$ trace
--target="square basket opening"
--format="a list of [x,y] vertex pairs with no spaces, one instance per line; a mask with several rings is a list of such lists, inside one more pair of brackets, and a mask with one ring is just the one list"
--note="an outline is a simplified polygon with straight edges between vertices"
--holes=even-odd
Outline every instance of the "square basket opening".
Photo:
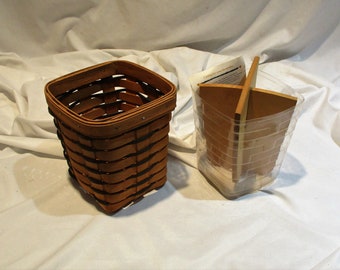
[[132,109],[138,108],[144,104],[148,103],[157,99],[165,94],[160,90],[141,80],[128,76],[122,74],[118,74],[103,78],[64,92],[54,97],[64,105],[64,106],[78,114],[80,116],[90,120],[101,121],[118,114],[126,112]]

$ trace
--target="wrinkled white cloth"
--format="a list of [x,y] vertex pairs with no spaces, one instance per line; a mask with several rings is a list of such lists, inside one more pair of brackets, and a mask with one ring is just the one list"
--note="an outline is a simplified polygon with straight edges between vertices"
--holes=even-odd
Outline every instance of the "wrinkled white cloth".
[[[339,52],[340,36],[339,17],[340,1],[172,1],[165,4],[160,1],[71,1],[1,1],[0,6],[0,20],[3,26],[0,31],[0,235],[0,269],[340,269],[340,117]],[[177,87],[177,105],[171,121],[168,169],[168,181],[162,189],[112,216],[105,215],[97,209],[92,199],[83,194],[69,178],[67,167],[51,116],[48,112],[43,90],[47,82],[62,75],[99,63],[122,58],[143,65],[172,81]],[[285,85],[303,96],[304,102],[279,175],[273,184],[257,192],[232,201],[224,198],[206,180],[196,168],[195,143],[195,131],[190,83],[188,79],[191,75],[239,55],[243,56],[248,68],[254,55],[261,56],[257,85],[261,88],[275,90]]]

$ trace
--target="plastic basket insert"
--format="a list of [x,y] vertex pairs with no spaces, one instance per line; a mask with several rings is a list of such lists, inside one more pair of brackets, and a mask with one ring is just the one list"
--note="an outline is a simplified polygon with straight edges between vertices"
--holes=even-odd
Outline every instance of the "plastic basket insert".
[[141,199],[146,194],[163,186],[166,181],[168,135],[171,112],[176,106],[176,89],[173,84],[156,73],[136,64],[125,61],[111,61],[80,70],[56,79],[48,83],[45,88],[45,94],[50,113],[54,116],[55,125],[64,150],[64,154],[69,166],[69,173],[87,193],[93,196],[104,211],[108,213],[114,213],[126,206]]
[[233,199],[257,190],[272,182],[277,177],[289,144],[303,99],[298,95],[297,97],[286,94],[263,89],[255,88],[257,69],[259,58],[255,58],[248,75],[243,85],[217,84],[201,84],[195,95],[196,128],[197,144],[198,168],[209,181],[227,198]]

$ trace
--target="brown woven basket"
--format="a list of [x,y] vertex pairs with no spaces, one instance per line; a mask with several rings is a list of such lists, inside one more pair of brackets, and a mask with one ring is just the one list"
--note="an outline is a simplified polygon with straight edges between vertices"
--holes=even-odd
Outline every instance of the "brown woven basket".
[[45,94],[50,113],[53,115],[58,135],[64,149],[64,154],[69,166],[70,174],[86,192],[93,196],[101,207],[107,213],[113,213],[128,205],[141,199],[147,193],[164,185],[166,181],[167,153],[169,124],[171,113],[176,104],[176,89],[173,84],[158,74],[136,64],[125,61],[111,61],[80,70],[56,79],[48,83],[45,88]]

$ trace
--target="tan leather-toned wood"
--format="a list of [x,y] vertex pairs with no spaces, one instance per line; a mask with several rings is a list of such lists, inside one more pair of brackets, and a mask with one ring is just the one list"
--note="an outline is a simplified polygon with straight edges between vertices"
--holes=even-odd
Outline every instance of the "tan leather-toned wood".
[[234,119],[237,121],[243,121],[247,119],[248,103],[250,92],[255,86],[256,84],[256,79],[259,60],[259,57],[255,57],[253,61],[243,86],[241,94],[236,107]]
[[206,138],[207,156],[213,166],[221,166],[232,172],[232,181],[237,182],[251,174],[268,174],[274,167],[283,141],[289,126],[297,101],[295,97],[267,90],[255,88],[256,74],[259,59],[255,58],[252,66],[243,86],[223,84],[200,84],[198,96],[201,98],[202,110],[200,117],[203,119],[203,136]]
[[243,155],[244,155],[243,148],[243,144],[245,132],[245,124],[246,124],[248,108],[250,92],[255,87],[258,65],[259,61],[259,57],[255,57],[253,61],[244,84],[242,90],[236,109],[234,119],[235,120],[234,127],[234,146],[233,157],[236,161],[234,163],[233,172],[232,170],[233,176],[233,180],[236,181],[240,178],[242,173]]

